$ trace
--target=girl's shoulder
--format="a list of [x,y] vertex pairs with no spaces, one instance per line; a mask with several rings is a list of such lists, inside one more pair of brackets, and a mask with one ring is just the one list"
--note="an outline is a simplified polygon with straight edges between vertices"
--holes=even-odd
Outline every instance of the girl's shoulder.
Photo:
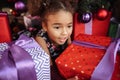
[[39,45],[43,48],[44,51],[45,49],[45,53],[46,51],[49,55],[49,52],[46,41],[44,41],[46,40],[42,38],[44,37],[38,36],[37,36],[34,38]]

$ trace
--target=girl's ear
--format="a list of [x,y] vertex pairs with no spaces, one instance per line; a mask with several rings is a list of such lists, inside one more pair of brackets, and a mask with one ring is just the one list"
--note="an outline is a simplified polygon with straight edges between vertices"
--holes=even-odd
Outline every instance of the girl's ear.
[[44,22],[42,22],[42,27],[45,32],[47,31],[47,24]]

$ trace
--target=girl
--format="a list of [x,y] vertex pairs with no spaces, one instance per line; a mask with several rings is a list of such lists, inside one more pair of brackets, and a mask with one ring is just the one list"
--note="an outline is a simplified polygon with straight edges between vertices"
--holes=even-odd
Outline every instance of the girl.
[[[40,13],[41,25],[42,23],[42,28],[39,32],[35,37],[36,40],[46,52],[50,55],[51,59],[51,80],[64,80],[64,78],[60,76],[60,74],[58,72],[55,62],[55,60],[63,51],[71,42],[71,38],[70,38],[72,33],[73,27],[73,15],[74,11],[73,4],[71,4],[72,2],[56,0],[43,0],[43,2],[41,2],[40,10],[38,11],[40,11],[39,15]],[[77,80],[76,76],[75,78],[68,79],[71,80]]]

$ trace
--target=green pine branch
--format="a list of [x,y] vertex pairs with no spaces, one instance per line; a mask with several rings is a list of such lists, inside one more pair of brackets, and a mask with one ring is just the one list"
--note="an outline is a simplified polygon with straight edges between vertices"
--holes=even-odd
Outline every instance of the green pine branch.
[[79,0],[78,3],[78,10],[77,11],[81,13],[88,12],[96,12],[100,7],[101,9],[104,4],[104,8],[108,9],[110,7],[110,3],[106,0]]

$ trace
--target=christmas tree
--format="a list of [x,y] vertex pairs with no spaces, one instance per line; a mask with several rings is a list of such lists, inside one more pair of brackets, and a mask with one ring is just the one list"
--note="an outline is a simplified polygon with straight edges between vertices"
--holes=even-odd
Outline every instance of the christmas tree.
[[78,1],[77,12],[79,13],[78,16],[78,21],[85,23],[87,23],[92,19],[90,18],[94,18],[94,16],[100,20],[103,20],[107,18],[108,14],[111,9],[109,8],[111,8],[110,5],[111,7],[110,1],[106,0],[80,0]]
[[77,10],[79,13],[90,12],[94,13],[95,12],[99,9],[103,7],[108,10],[110,10],[110,2],[107,0],[79,0],[78,2],[78,6]]

